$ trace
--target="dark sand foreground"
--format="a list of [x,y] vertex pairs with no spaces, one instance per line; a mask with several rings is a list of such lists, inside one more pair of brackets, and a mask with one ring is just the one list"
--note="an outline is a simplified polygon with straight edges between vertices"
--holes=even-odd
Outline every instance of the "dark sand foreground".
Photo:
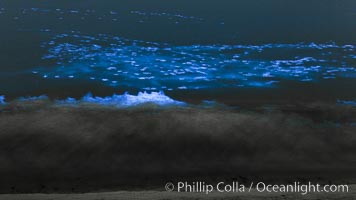
[[180,200],[193,200],[206,199],[215,200],[219,199],[228,200],[261,200],[265,199],[272,200],[351,200],[356,199],[356,186],[353,185],[351,190],[347,193],[317,193],[304,195],[293,193],[260,193],[256,191],[252,191],[249,193],[217,193],[217,192],[206,195],[207,194],[187,193],[170,192],[154,191],[138,191],[134,192],[124,191],[114,192],[96,193],[74,194],[8,194],[0,195],[0,200],[132,200]]

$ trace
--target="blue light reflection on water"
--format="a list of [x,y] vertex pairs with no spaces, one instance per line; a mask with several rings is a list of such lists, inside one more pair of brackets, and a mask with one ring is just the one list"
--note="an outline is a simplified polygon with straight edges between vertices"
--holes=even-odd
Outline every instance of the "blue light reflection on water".
[[278,87],[279,83],[284,81],[311,82],[316,82],[327,79],[335,79],[339,77],[348,78],[356,78],[355,50],[356,46],[352,45],[338,45],[334,43],[320,44],[313,43],[309,44],[276,44],[254,45],[198,45],[182,46],[128,39],[102,34],[92,36],[77,33],[59,34],[54,36],[51,41],[44,43],[42,47],[48,49],[48,54],[43,56],[43,60],[54,65],[36,67],[30,72],[44,79],[80,79],[99,82],[103,84],[115,87],[134,87],[144,91],[177,90],[194,90],[215,88],[264,87]]

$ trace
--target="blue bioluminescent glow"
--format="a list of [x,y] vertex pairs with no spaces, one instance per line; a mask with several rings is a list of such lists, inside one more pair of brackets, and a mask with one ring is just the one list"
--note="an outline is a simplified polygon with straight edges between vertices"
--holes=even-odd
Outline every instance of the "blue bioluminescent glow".
[[5,96],[0,96],[0,104],[5,104]]
[[355,53],[355,45],[338,45],[334,43],[324,44],[276,44],[254,45],[199,45],[181,46],[128,39],[101,34],[92,36],[78,34],[60,34],[55,36],[47,43],[42,46],[48,49],[48,54],[43,56],[43,60],[50,61],[57,64],[49,66],[44,66],[33,69],[32,73],[45,79],[80,79],[89,80],[116,87],[129,87],[138,88],[143,91],[148,91],[223,88],[252,87],[277,87],[279,83],[287,80],[303,82],[316,82],[324,79],[334,79],[340,77],[356,78]]
[[340,104],[347,105],[356,106],[356,101],[342,100],[338,100],[339,105]]

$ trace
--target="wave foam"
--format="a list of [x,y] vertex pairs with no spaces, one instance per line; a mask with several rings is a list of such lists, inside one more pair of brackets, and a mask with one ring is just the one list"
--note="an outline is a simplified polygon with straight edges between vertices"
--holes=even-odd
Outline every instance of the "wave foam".
[[85,103],[91,103],[103,105],[108,105],[112,106],[125,107],[134,106],[147,103],[152,103],[163,106],[170,105],[183,105],[186,103],[178,101],[177,101],[167,96],[162,92],[153,92],[149,93],[145,92],[139,92],[138,95],[131,95],[127,93],[126,93],[122,95],[117,95],[115,94],[111,96],[105,97],[96,97],[94,96],[90,93],[85,96],[80,100],[77,100],[73,98],[68,98],[63,101],[59,101],[62,103],[68,104]]

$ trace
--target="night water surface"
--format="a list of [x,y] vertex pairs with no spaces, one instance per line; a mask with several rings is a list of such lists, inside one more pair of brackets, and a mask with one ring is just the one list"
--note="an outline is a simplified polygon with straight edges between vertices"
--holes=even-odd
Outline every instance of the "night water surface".
[[172,98],[180,101],[198,103],[204,100],[216,101],[233,105],[248,103],[282,103],[300,101],[321,101],[336,102],[340,100],[352,101],[356,99],[356,26],[356,2],[350,1],[273,1],[164,1],[88,1],[12,1],[0,0],[0,95],[4,95],[7,100],[23,97],[45,95],[55,99],[80,98],[89,92],[101,97],[127,93],[134,95],[144,91],[147,98]]

